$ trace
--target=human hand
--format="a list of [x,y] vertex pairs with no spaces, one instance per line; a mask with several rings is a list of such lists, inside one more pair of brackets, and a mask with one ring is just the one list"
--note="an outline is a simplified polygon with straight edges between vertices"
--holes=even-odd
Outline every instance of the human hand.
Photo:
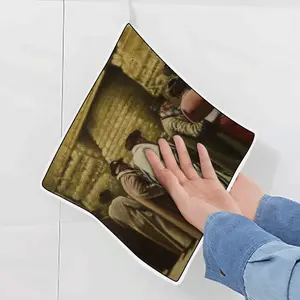
[[158,142],[165,165],[165,167],[158,156],[151,150],[146,150],[146,155],[157,179],[168,192],[175,202],[178,208],[185,219],[194,226],[203,232],[206,219],[212,214],[218,211],[224,211],[241,214],[240,209],[230,194],[227,192],[219,181],[214,170],[206,148],[200,144],[197,145],[203,178],[200,177],[193,167],[192,163],[183,140],[180,136],[175,136],[174,140],[179,159],[180,169],[177,163],[169,145],[166,140],[162,139]]
[[245,175],[241,173],[237,178],[230,192],[231,196],[233,197],[240,209],[242,213],[242,215],[251,220],[254,220],[256,213],[260,200],[264,195],[263,191],[255,182]]

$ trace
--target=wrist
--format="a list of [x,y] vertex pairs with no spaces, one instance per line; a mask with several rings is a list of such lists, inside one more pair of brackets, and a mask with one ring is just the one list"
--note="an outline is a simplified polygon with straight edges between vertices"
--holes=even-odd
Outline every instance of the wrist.
[[200,231],[200,232],[204,233],[205,225],[211,217],[215,214],[219,212],[221,212],[221,210],[219,210],[215,207],[207,203],[205,203],[201,209],[201,213],[197,215],[192,215],[195,217],[191,218],[187,218],[185,219]]
[[207,228],[207,226],[212,220],[218,216],[218,214],[221,214],[225,212],[223,211],[215,209],[217,210],[213,211],[209,214],[207,216],[204,222],[203,227],[202,233],[204,233],[206,228]]

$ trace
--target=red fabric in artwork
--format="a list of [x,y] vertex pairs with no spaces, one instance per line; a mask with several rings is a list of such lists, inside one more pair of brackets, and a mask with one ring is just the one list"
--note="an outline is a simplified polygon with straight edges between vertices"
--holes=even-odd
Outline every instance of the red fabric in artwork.
[[252,141],[254,136],[253,133],[247,130],[233,121],[227,117],[223,115],[219,118],[220,126],[224,132],[231,136],[231,137],[235,138],[240,141],[244,143],[251,144]]

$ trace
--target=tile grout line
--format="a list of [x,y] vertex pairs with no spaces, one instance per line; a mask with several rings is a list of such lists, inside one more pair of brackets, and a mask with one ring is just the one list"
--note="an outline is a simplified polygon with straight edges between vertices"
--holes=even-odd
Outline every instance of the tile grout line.
[[61,138],[63,135],[63,119],[64,101],[64,69],[65,51],[65,0],[62,0],[62,39],[61,48],[62,53],[61,70],[61,112],[60,121],[61,119],[60,128],[60,132]]
[[[60,109],[61,113],[60,117],[61,121],[60,126],[60,135],[62,139],[63,133],[63,127],[64,105],[64,73],[65,51],[65,0],[62,0],[62,34],[61,49],[62,53],[61,60],[61,105]],[[57,274],[57,300],[61,299],[60,298],[60,277],[61,255],[61,217],[62,203],[63,202],[59,201],[59,211],[58,232],[58,254],[57,263],[58,267]]]

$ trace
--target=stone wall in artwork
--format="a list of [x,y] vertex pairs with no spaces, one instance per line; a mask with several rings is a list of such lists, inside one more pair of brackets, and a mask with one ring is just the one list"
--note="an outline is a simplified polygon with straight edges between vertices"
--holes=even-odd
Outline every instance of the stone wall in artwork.
[[43,181],[43,186],[50,191],[55,192],[60,181],[63,176],[66,167],[70,159],[70,156],[75,147],[87,115],[95,98],[97,92],[104,76],[105,72],[103,71],[97,79],[95,84],[88,95],[78,113],[72,125],[59,148],[49,168]]
[[114,54],[111,61],[112,64],[121,68],[123,72],[138,83],[147,90],[147,92],[154,96],[159,96],[163,91],[167,85],[168,77],[163,74],[164,63],[136,32],[129,24],[125,29],[118,43]]
[[163,131],[158,115],[153,112],[149,108],[155,99],[135,82],[120,71],[117,70],[109,75],[115,79],[111,80],[108,77],[109,84],[100,90],[94,102],[86,123],[86,127],[90,135],[102,151],[103,155],[108,163],[119,158],[123,157],[125,162],[130,162],[132,155],[125,148],[125,140],[132,131],[137,129],[141,131],[144,137],[152,141],[156,141]]
[[[77,117],[78,118],[74,123],[75,127],[68,134],[63,144],[63,149],[68,149],[68,158],[65,163],[64,167],[60,166],[57,170],[64,170],[54,174],[54,177],[57,184],[55,192],[72,201],[87,208],[90,212],[100,208],[107,209],[107,207],[101,205],[100,193],[108,188],[114,195],[123,195],[125,194],[118,180],[110,174],[109,164],[114,160],[121,158],[126,162],[131,163],[132,158],[132,154],[125,149],[125,141],[129,134],[134,130],[139,129],[148,140],[152,141],[156,141],[163,131],[158,115],[150,110],[151,103],[158,100],[147,92],[138,84],[123,73],[120,69],[114,67],[110,70],[106,70],[106,76],[90,104],[88,113],[83,114],[80,112]],[[79,120],[82,127],[78,128]],[[85,113],[86,105],[82,108]],[[64,153],[63,157],[65,161],[66,153]]]
[[121,158],[126,162],[130,163],[133,155],[125,149],[125,141],[128,135],[134,130],[139,129],[148,140],[156,141],[163,131],[158,115],[149,109],[154,102],[163,101],[162,95],[167,84],[168,77],[163,74],[164,63],[160,59],[130,26],[127,26],[105,71],[99,76],[57,153],[43,181],[43,187],[93,211],[101,206],[99,196],[102,191],[109,189],[116,195],[125,194],[117,179],[110,175],[109,162]]

